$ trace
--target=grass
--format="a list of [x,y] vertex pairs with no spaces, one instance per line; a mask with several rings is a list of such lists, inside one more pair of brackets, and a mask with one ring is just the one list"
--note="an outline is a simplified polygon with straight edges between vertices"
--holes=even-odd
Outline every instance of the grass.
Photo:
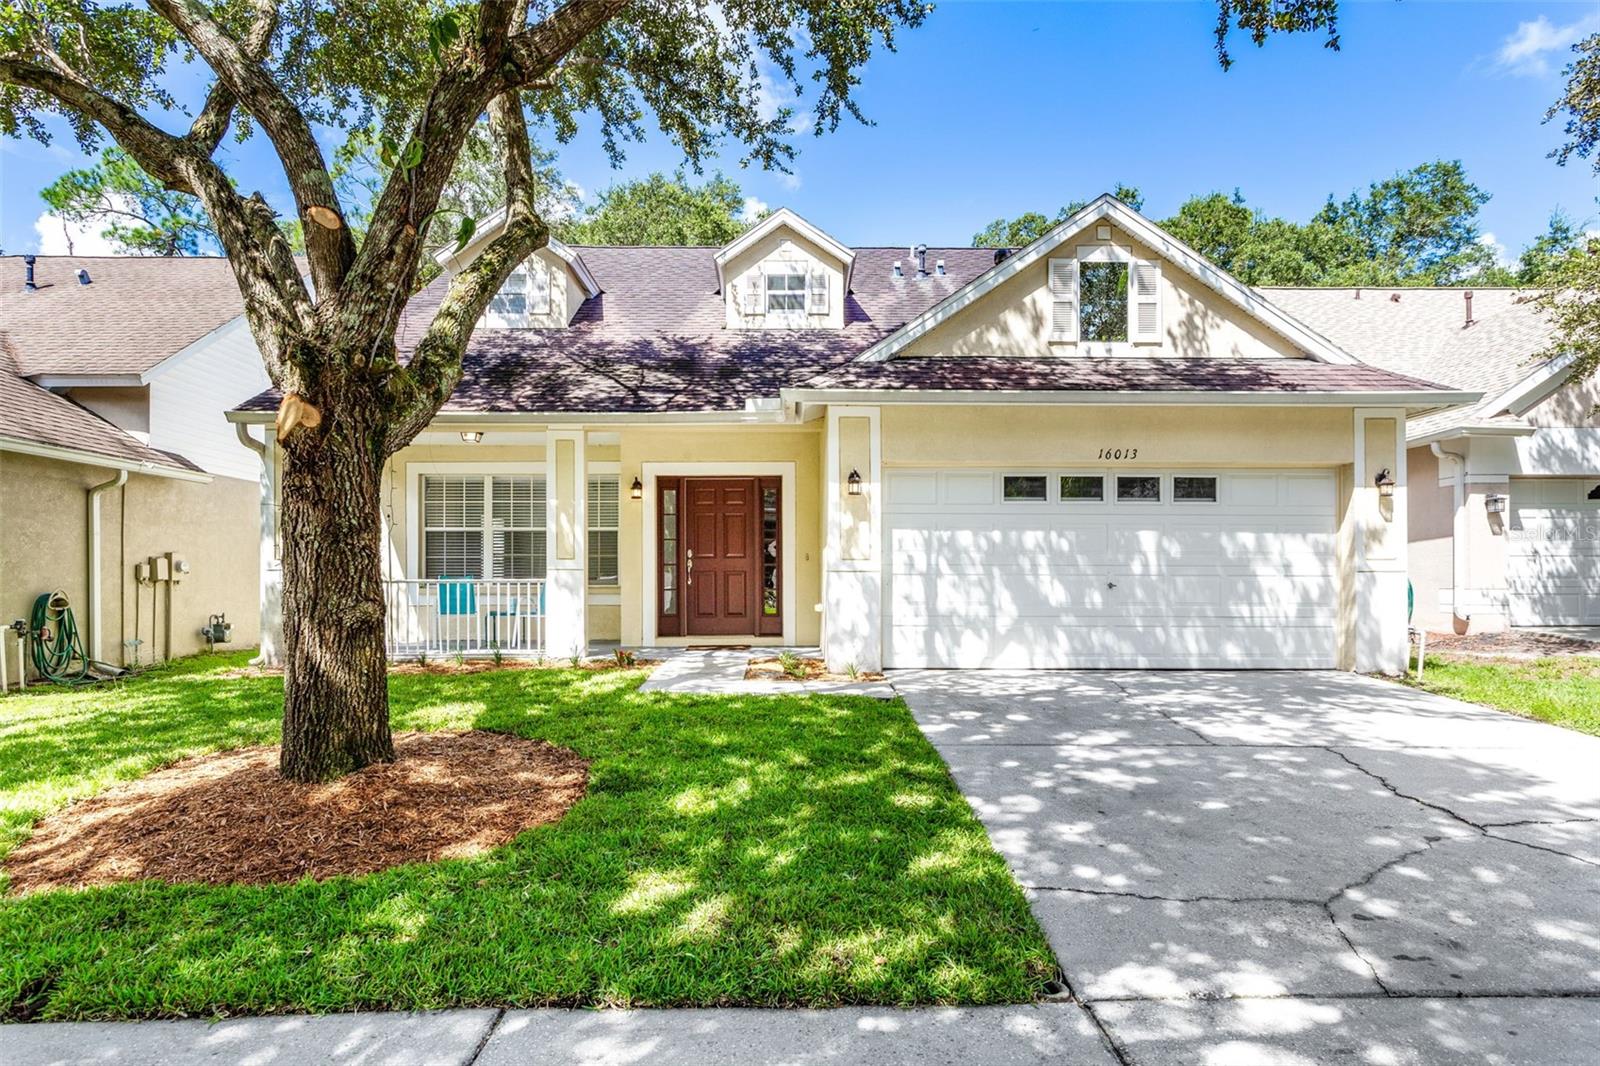
[[1407,677],[1407,683],[1427,691],[1500,709],[1600,737],[1600,659],[1571,656],[1559,656],[1528,660],[1498,659],[1486,660],[1445,656],[1427,658],[1423,680],[1419,686],[1413,673]]
[[[275,886],[127,885],[0,898],[0,1018],[78,1019],[491,1005],[804,1005],[1016,1002],[1036,997],[1055,962],[1014,881],[903,704],[839,697],[672,697],[638,693],[639,672],[554,669],[392,676],[391,698],[396,729],[482,728],[546,739],[592,758],[590,792],[564,819],[478,858],[401,867],[369,876]],[[72,801],[190,754],[277,740],[281,681],[238,674],[244,655],[185,660],[114,687],[16,694],[0,699],[0,855],[27,834],[33,820]]]

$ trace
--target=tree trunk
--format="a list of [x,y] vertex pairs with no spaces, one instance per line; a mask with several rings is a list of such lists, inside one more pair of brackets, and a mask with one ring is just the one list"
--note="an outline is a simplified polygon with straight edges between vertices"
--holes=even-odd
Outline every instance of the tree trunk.
[[385,459],[373,428],[379,416],[360,396],[321,396],[322,425],[295,429],[284,442],[280,517],[285,684],[280,773],[291,781],[312,782],[330,780],[370,764],[395,759],[388,714],[380,495]]

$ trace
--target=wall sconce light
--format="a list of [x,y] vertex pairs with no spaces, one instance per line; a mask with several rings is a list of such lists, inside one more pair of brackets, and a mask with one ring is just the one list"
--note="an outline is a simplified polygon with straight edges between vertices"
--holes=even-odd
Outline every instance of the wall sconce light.
[[1388,468],[1383,468],[1375,477],[1375,484],[1379,492],[1380,497],[1384,499],[1390,499],[1394,496],[1396,484]]
[[853,496],[858,496],[862,495],[862,480],[858,470],[852,469],[847,478],[847,494]]
[[464,431],[459,434],[464,443],[475,444],[480,443],[483,437],[482,431]]
[[633,480],[630,487],[630,498],[634,500],[641,500],[643,496],[643,487],[642,482],[637,475]]
[[1486,495],[1485,500],[1486,512],[1492,514],[1499,514],[1505,512],[1507,497],[1502,494],[1491,493]]

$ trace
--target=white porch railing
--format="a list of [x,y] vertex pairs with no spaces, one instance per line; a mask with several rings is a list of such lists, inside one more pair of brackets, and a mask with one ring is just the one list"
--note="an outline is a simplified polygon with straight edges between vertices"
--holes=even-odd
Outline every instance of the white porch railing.
[[541,654],[544,647],[545,593],[543,580],[410,579],[386,581],[386,650],[390,659],[410,659],[422,656],[489,656],[497,652],[509,656],[527,657]]

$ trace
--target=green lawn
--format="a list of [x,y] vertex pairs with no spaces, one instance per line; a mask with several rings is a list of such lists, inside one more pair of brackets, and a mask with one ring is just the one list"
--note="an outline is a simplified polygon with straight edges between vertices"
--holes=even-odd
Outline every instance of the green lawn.
[[1564,656],[1525,660],[1497,659],[1490,660],[1443,656],[1426,659],[1423,681],[1419,687],[1412,672],[1406,682],[1427,691],[1512,712],[1593,735],[1600,735],[1600,659]]
[[[395,676],[390,681],[396,729],[483,728],[550,740],[592,758],[589,794],[562,820],[477,859],[408,866],[361,878],[265,887],[174,886],[151,882],[0,898],[0,1018],[106,1018],[473,1005],[782,1005],[974,1003],[1028,1000],[1054,972],[1054,959],[1011,876],[902,703],[827,697],[661,697],[636,692],[642,674],[553,669]],[[280,680],[227,675],[246,658],[241,654],[183,661],[117,687],[15,694],[0,699],[0,854],[15,844],[35,819],[71,801],[189,754],[276,740]]]

